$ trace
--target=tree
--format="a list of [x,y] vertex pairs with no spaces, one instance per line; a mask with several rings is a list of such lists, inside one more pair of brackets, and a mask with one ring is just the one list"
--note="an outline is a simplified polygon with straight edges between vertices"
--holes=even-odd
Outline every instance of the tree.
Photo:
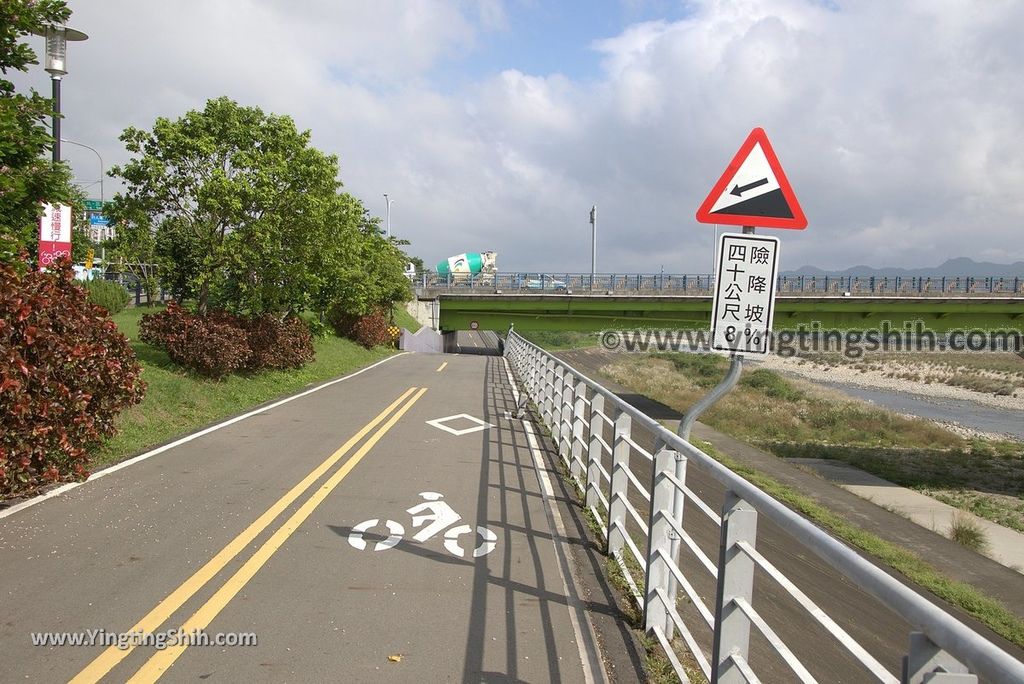
[[322,270],[327,277],[316,301],[323,307],[334,306],[348,314],[360,316],[369,314],[378,309],[389,309],[394,303],[406,301],[411,297],[410,283],[404,275],[404,268],[409,259],[398,247],[396,241],[387,239],[380,234],[379,219],[370,217],[369,213],[358,200],[347,194],[338,195],[334,215],[342,228],[331,237]]
[[[110,174],[123,178],[128,189],[115,197],[111,214],[142,226],[148,225],[156,256],[163,262],[165,276],[182,289],[181,296],[195,296],[200,315],[212,304],[242,313],[295,312],[307,307],[323,275],[315,270],[317,252],[324,248],[326,209],[333,201],[338,187],[336,158],[309,146],[310,132],[298,132],[291,117],[265,114],[258,108],[241,106],[225,97],[209,101],[203,111],[192,111],[176,121],[158,118],[151,132],[129,127],[120,137],[128,151],[138,156],[123,166],[114,167]],[[151,238],[138,234],[139,249]]]
[[51,101],[32,89],[28,95],[17,93],[13,83],[4,76],[12,70],[27,71],[30,65],[38,64],[34,50],[20,40],[53,24],[65,24],[71,13],[63,0],[6,0],[0,4],[0,262],[15,260],[19,252],[25,250],[33,260],[37,252],[37,233],[38,219],[42,214],[41,201],[73,203],[76,193],[71,182],[71,174],[65,164],[54,165],[45,155],[53,143],[47,122],[53,110]]
[[132,275],[141,282],[149,303],[155,301],[158,270],[155,234],[148,214],[127,203],[112,203],[105,208],[106,214],[114,224],[118,226],[117,236],[107,243],[108,258],[119,263],[118,270]]
[[431,273],[431,269],[427,266],[422,258],[417,256],[408,256],[409,262],[413,263],[417,274],[427,274]]

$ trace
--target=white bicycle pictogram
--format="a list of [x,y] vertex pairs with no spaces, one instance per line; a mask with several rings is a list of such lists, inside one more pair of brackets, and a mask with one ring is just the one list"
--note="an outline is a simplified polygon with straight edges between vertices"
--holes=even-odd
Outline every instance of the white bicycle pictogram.
[[[464,535],[473,533],[473,528],[465,524],[452,527],[462,519],[447,502],[443,501],[443,495],[435,492],[423,492],[418,495],[425,500],[405,511],[412,516],[412,528],[421,528],[411,539],[421,543],[443,533],[445,550],[458,557],[465,557],[466,552],[458,540]],[[348,537],[349,544],[358,550],[366,550],[369,545],[364,536],[366,532],[380,525],[387,527],[389,536],[373,545],[372,551],[385,551],[395,547],[405,536],[405,528],[401,523],[388,519],[370,519],[354,525]],[[487,527],[477,525],[476,532],[483,541],[471,551],[474,558],[483,556],[496,549],[497,535]]]

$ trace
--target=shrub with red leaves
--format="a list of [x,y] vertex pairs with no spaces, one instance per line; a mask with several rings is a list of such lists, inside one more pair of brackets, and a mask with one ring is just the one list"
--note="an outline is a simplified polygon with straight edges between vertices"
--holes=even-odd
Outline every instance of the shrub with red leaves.
[[218,378],[248,367],[250,352],[247,341],[247,336],[235,316],[221,312],[202,317],[190,313],[172,300],[164,311],[143,316],[140,325],[140,338],[145,342],[166,351],[172,361],[205,376]]
[[366,315],[354,315],[345,312],[335,305],[328,313],[328,322],[339,336],[348,338],[367,348],[388,344],[393,341],[393,337],[389,331],[389,318],[385,309],[377,309]]
[[140,376],[142,370],[126,338],[117,329],[106,310],[89,302],[87,292],[75,283],[70,265],[66,262],[52,274],[33,271],[21,274],[9,264],[0,264],[0,497],[27,493],[47,483],[83,478],[88,475],[89,450],[117,432],[113,421],[122,410],[141,401],[146,387]]
[[251,351],[250,367],[257,369],[264,368],[299,368],[313,359],[315,354],[310,330],[305,321],[298,317],[290,316],[282,320],[269,314],[246,320],[246,328],[248,335],[248,344]]
[[314,358],[312,338],[304,321],[296,317],[289,317],[283,320],[267,315],[247,319],[224,311],[212,311],[204,316],[193,315],[172,301],[165,311],[144,316],[140,324],[140,336],[142,340],[167,352],[172,361],[205,376],[220,378],[237,371],[271,368],[298,368]]

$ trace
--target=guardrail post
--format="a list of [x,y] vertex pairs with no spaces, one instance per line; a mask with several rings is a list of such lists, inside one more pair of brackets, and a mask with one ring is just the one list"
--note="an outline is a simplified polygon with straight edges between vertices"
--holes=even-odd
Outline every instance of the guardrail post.
[[628,467],[630,446],[626,439],[631,435],[631,417],[620,409],[616,415],[614,427],[613,452],[610,487],[608,496],[609,506],[608,533],[608,553],[613,556],[621,550],[625,543],[623,530],[627,513],[625,505],[625,497],[627,496],[628,478],[626,471]]
[[571,465],[569,458],[570,453],[569,446],[569,438],[572,433],[572,415],[576,404],[572,399],[572,394],[575,388],[575,378],[563,369],[562,374],[562,385],[561,390],[558,394],[558,428],[555,434],[558,440],[558,454],[566,466]]
[[585,381],[578,379],[575,389],[572,429],[571,433],[570,462],[570,471],[572,479],[578,484],[580,483],[583,464],[582,456],[584,443],[586,402],[586,396],[587,386]]
[[562,406],[562,385],[565,381],[565,370],[558,364],[553,361],[552,366],[554,367],[551,377],[551,408],[548,426],[551,430],[551,439],[555,442],[555,446],[561,451],[561,445],[559,442],[559,436],[561,432]]
[[551,423],[551,419],[555,378],[555,363],[553,359],[549,358],[546,362],[544,368],[544,375],[542,380],[541,395],[543,399],[541,414],[542,421],[550,428]]
[[600,502],[598,494],[601,481],[601,472],[599,467],[602,457],[603,447],[601,441],[604,429],[604,420],[600,414],[604,412],[605,399],[603,395],[595,393],[591,399],[590,437],[588,451],[587,481],[585,505],[588,509],[597,507]]
[[901,683],[906,684],[977,684],[978,680],[977,676],[970,674],[968,668],[932,642],[926,634],[919,632],[912,632],[910,636],[909,654],[903,657]]
[[655,455],[651,491],[651,499],[648,547],[646,560],[644,624],[645,631],[650,632],[656,627],[660,628],[667,639],[671,640],[674,630],[674,624],[669,614],[668,608],[657,593],[660,588],[670,600],[675,600],[673,576],[667,565],[665,558],[671,558],[672,543],[678,536],[668,520],[671,513],[672,503],[677,491],[675,485],[665,475],[673,472],[677,460],[681,455],[674,451],[662,448]]
[[750,620],[734,602],[739,598],[751,603],[755,562],[735,545],[742,540],[752,545],[756,542],[757,512],[730,489],[726,493],[722,511],[721,540],[719,554],[711,681],[722,684],[747,681],[731,658],[735,655],[748,659]]

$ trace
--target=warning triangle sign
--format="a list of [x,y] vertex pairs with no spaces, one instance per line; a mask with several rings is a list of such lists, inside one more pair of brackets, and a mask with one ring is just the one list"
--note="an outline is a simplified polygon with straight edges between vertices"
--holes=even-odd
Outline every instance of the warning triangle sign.
[[807,221],[763,128],[755,128],[747,138],[696,214],[697,221],[703,223],[752,226],[775,228],[804,229],[807,225]]

